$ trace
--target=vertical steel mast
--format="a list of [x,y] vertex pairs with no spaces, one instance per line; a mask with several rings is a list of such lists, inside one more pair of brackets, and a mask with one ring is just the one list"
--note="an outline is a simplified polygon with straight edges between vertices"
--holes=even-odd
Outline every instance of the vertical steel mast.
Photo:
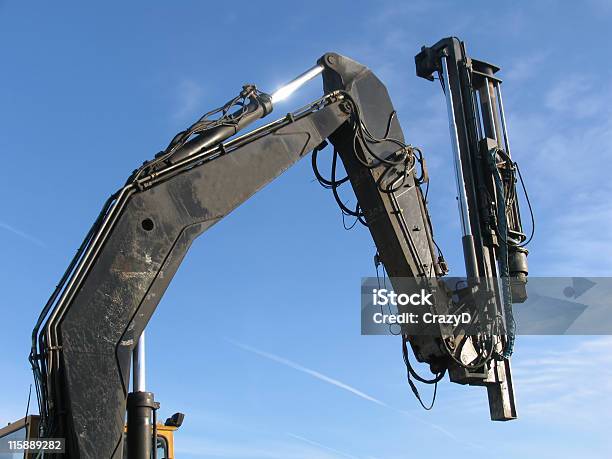
[[497,293],[496,303],[504,306],[499,313],[506,326],[498,338],[498,355],[482,369],[474,370],[451,364],[449,371],[450,378],[455,382],[487,386],[491,417],[495,420],[516,419],[515,399],[509,358],[514,340],[514,322],[512,316],[512,304],[526,300],[527,252],[522,246],[526,238],[523,232],[515,192],[515,164],[511,159],[508,135],[501,97],[501,81],[495,74],[501,69],[491,64],[471,58],[467,55],[464,43],[453,36],[441,40],[431,47],[424,47],[415,58],[417,76],[434,81],[434,74],[438,74],[446,97],[455,172],[467,277]]

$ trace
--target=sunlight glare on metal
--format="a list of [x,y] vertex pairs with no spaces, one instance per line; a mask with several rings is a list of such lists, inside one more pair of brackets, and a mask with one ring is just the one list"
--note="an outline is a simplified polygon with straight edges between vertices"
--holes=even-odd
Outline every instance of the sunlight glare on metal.
[[274,104],[281,101],[286,99],[293,93],[307,82],[312,79],[319,75],[323,70],[323,66],[319,65],[316,65],[300,75],[290,82],[280,88],[272,94],[272,103]]

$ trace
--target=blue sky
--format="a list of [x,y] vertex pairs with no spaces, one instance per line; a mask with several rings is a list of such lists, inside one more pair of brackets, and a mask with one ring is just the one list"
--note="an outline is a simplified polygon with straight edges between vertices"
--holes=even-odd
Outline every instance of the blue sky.
[[[3,156],[0,232],[3,319],[0,323],[0,424],[23,416],[31,375],[27,361],[29,335],[37,315],[107,196],[121,185],[132,170],[165,146],[173,135],[204,112],[228,100],[248,81],[269,92],[310,66],[326,51],[338,51],[366,64],[387,84],[409,142],[423,147],[431,173],[430,207],[438,241],[456,275],[462,266],[444,101],[439,85],[415,78],[413,57],[421,46],[453,34],[466,40],[471,55],[503,67],[504,97],[514,158],[521,163],[537,215],[538,232],[531,247],[530,266],[532,275],[610,275],[612,261],[610,160],[612,155],[612,96],[609,29],[612,19],[612,6],[604,0],[583,2],[460,2],[304,2],[106,2],[95,5],[76,2],[0,2],[0,150]],[[519,337],[513,362],[520,420],[509,423],[490,423],[484,390],[441,383],[435,410],[422,412],[407,386],[397,338],[359,335],[359,278],[374,275],[372,240],[364,227],[345,232],[334,199],[314,181],[308,161],[301,162],[195,242],[148,328],[149,386],[162,404],[162,417],[179,410],[188,414],[176,441],[181,458],[316,459],[348,458],[471,457],[496,452],[496,457],[612,457],[608,423],[612,400],[611,337]],[[321,94],[320,83],[314,83],[276,110],[278,116]]]

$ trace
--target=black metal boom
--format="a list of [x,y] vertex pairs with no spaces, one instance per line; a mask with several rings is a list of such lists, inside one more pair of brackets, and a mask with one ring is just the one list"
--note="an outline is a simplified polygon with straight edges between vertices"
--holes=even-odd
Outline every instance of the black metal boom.
[[[175,137],[167,149],[132,173],[126,184],[109,199],[41,315],[33,334],[32,362],[37,383],[43,434],[67,438],[67,458],[121,458],[132,352],[193,240],[310,152],[330,141],[340,156],[360,205],[353,212],[368,225],[383,264],[391,277],[442,277],[448,270],[435,245],[426,204],[420,185],[428,179],[416,171],[418,149],[405,143],[404,136],[385,86],[368,68],[343,56],[329,52],[317,62],[322,69],[325,96],[304,108],[238,137],[241,129],[272,111],[273,98],[246,85],[240,95],[217,111],[222,116],[214,122],[204,118]],[[473,159],[473,133],[459,138],[469,210],[465,217],[473,231],[464,243],[469,276],[497,275],[495,254],[481,224],[481,203],[478,199],[478,168]],[[485,385],[503,393],[509,382],[509,366],[490,366],[488,371],[506,371],[506,377],[493,379],[466,374],[454,367],[442,340],[432,336],[406,337],[420,361],[428,362],[435,373],[451,369],[451,378],[458,382]],[[455,106],[465,107],[467,101],[456,83],[460,62],[458,45],[452,41],[426,52],[430,68],[417,59],[420,75],[427,76],[436,69],[437,53],[446,48],[454,59],[449,69]],[[510,220],[509,224],[520,239],[518,221]],[[498,418],[512,418],[512,413],[496,412]],[[458,121],[470,129],[464,115]]]

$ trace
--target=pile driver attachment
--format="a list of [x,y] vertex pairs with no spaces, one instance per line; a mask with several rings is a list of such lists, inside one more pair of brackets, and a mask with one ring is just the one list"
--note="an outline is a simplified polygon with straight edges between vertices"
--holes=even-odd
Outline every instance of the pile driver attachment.
[[507,420],[516,418],[516,410],[510,363],[515,337],[515,326],[511,304],[524,302],[527,297],[526,289],[528,270],[526,245],[529,241],[523,230],[516,190],[517,174],[521,181],[519,165],[512,160],[502,97],[501,79],[496,75],[500,68],[492,64],[468,57],[464,43],[454,36],[441,40],[432,46],[423,48],[415,58],[417,76],[433,81],[437,74],[446,99],[459,211],[461,223],[466,274],[482,290],[492,291],[495,297],[492,304],[501,306],[494,311],[503,320],[503,334],[484,338],[492,341],[491,354],[484,363],[475,368],[454,358],[449,364],[450,381],[487,386],[491,418],[495,420]]

